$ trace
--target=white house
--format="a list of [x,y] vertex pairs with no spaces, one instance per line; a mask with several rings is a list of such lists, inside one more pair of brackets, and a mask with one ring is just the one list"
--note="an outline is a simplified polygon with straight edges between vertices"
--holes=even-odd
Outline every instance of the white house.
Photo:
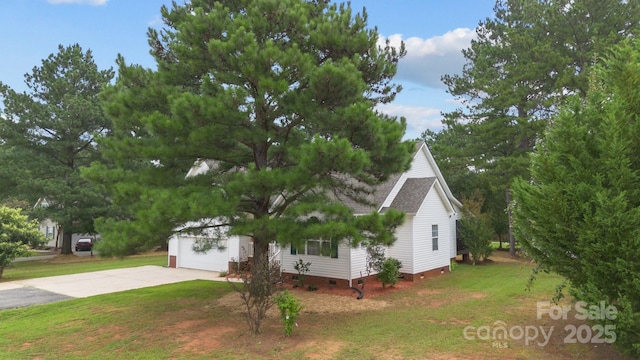
[[[456,237],[456,221],[460,218],[462,205],[451,193],[426,144],[418,143],[410,170],[394,176],[376,188],[372,198],[375,208],[347,202],[357,216],[374,211],[383,212],[391,208],[406,212],[405,223],[396,230],[396,242],[385,251],[385,256],[399,259],[402,263],[401,271],[407,281],[442,273],[449,272],[450,261],[457,256]],[[332,246],[328,241],[310,240],[300,249],[288,247],[281,250],[274,246],[270,249],[271,256],[279,260],[285,280],[294,278],[297,274],[292,265],[300,259],[311,264],[304,282],[349,287],[366,274],[366,250],[363,246],[354,248],[343,242],[329,251],[322,251]],[[193,252],[193,245],[198,238],[188,235],[175,235],[169,241],[169,266],[220,271],[227,270],[236,263],[246,261],[252,254],[252,239],[243,237],[227,237],[224,250],[212,250],[205,254]],[[209,170],[212,165],[203,161],[196,164],[190,173],[197,174]]]
[[[40,232],[44,234],[47,240],[47,241],[43,246],[46,248],[58,248],[62,246],[62,230],[61,225],[49,218],[39,220],[39,226]],[[73,249],[80,238],[91,238],[95,240],[101,236],[98,235],[75,233],[72,236],[72,247]],[[49,201],[44,197],[40,197],[34,206],[34,208],[45,208],[50,205]]]

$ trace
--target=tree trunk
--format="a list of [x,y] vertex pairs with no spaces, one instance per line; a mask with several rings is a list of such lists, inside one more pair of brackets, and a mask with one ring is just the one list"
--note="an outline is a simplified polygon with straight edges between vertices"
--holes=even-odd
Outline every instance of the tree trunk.
[[511,199],[510,190],[508,187],[506,190],[507,214],[508,212],[508,225],[509,247],[509,252],[511,257],[515,257],[516,253],[515,244],[515,240],[513,232],[512,217],[512,212],[510,207],[511,203]]
[[253,241],[254,250],[253,257],[253,265],[255,266],[260,258],[264,256],[268,257],[269,246],[269,242],[266,237],[256,236],[254,234]]
[[72,254],[72,233],[71,226],[67,226],[63,225],[62,230],[63,234],[62,239],[61,254]]

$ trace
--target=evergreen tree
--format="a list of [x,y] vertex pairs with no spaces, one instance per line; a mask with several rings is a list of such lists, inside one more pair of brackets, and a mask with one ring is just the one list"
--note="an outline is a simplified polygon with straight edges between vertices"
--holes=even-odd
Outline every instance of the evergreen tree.
[[[528,178],[528,157],[551,118],[568,95],[587,96],[589,69],[607,48],[634,34],[637,30],[640,17],[640,3],[636,1],[614,0],[497,0],[494,8],[495,16],[479,23],[477,37],[463,53],[467,61],[461,75],[449,75],[442,78],[450,93],[463,103],[463,107],[445,115],[443,133],[449,133],[448,137],[466,139],[460,148],[442,146],[441,153],[434,151],[435,158],[457,157],[457,166],[463,164],[482,174],[483,183],[490,184],[491,188],[481,189],[488,204],[494,204],[490,212],[503,218],[493,221],[496,232],[506,229],[506,199],[512,180],[517,176]],[[440,164],[443,173],[449,174],[446,164]]]
[[71,254],[71,237],[74,232],[94,232],[93,225],[94,218],[105,213],[108,205],[104,191],[81,178],[80,169],[100,159],[97,145],[94,141],[95,134],[104,134],[109,131],[110,123],[103,113],[98,95],[104,85],[108,84],[113,77],[113,70],[98,70],[90,50],[85,52],[76,44],[67,47],[59,46],[57,54],[52,54],[30,73],[25,75],[25,82],[30,92],[19,93],[0,83],[0,94],[4,99],[4,118],[0,120],[0,139],[5,150],[2,156],[10,156],[10,162],[2,167],[13,169],[11,181],[16,183],[17,196],[31,201],[38,197],[45,197],[50,206],[41,210],[40,217],[48,217],[62,225],[63,233],[62,254]]
[[614,50],[605,65],[597,67],[586,100],[575,98],[554,119],[543,142],[539,145],[532,160],[531,181],[520,179],[514,183],[514,216],[518,239],[541,269],[558,273],[568,280],[572,295],[577,299],[599,306],[601,301],[617,307],[619,313],[617,319],[600,319],[606,324],[615,326],[616,344],[635,357],[640,356],[640,237],[640,79],[640,41],[636,40]]
[[[349,5],[337,5],[322,1],[283,0],[217,1],[196,0],[161,10],[166,28],[160,32],[150,29],[148,34],[151,51],[157,62],[157,71],[126,64],[123,58],[118,58],[119,72],[117,83],[104,92],[105,107],[114,124],[114,131],[99,141],[105,153],[118,167],[94,166],[90,175],[111,187],[115,203],[132,203],[131,219],[105,219],[98,229],[114,253],[127,248],[127,243],[145,244],[175,231],[206,234],[210,240],[201,244],[201,250],[210,249],[223,236],[237,234],[253,237],[255,260],[265,254],[271,241],[299,244],[310,238],[345,240],[354,245],[366,239],[388,244],[393,241],[392,229],[402,222],[403,215],[394,211],[357,217],[338,198],[365,202],[371,187],[408,168],[414,143],[402,141],[406,122],[375,112],[374,105],[391,101],[400,88],[390,82],[405,48],[377,47],[378,32],[367,27],[366,13],[354,15]],[[185,178],[191,166],[207,164],[209,171]],[[150,165],[133,171],[129,165],[137,160]],[[216,219],[207,224],[201,219]]]

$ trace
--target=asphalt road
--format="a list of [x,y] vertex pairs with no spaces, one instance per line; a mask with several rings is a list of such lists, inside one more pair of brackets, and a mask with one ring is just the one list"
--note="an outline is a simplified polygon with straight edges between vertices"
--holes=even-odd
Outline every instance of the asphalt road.
[[69,296],[63,295],[48,291],[29,287],[22,287],[13,289],[0,291],[0,310],[18,308],[38,304],[50,303],[73,298]]

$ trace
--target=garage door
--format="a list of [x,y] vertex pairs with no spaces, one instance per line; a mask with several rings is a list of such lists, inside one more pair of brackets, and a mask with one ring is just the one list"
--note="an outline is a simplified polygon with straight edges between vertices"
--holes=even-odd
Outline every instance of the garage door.
[[[182,237],[179,242],[179,247],[177,263],[177,267],[214,271],[228,271],[228,250],[226,249],[221,251],[216,249],[212,249],[207,253],[197,253],[192,250],[195,240],[196,239]],[[227,245],[222,243],[221,243],[221,245]]]

